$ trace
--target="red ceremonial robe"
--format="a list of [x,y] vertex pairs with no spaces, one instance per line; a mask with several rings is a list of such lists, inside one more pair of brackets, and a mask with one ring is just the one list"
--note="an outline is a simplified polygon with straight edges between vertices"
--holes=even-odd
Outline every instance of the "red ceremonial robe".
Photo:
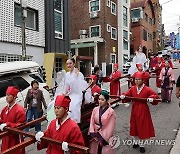
[[118,78],[122,76],[121,75],[120,71],[117,71],[113,72],[110,76],[110,80],[111,78],[110,83],[110,95],[114,95],[119,96],[121,95],[120,82]]
[[[8,127],[9,127],[13,128],[18,126],[26,122],[26,116],[25,111],[23,107],[16,103],[8,112],[8,106],[4,107],[1,113],[0,118],[1,118],[0,121],[1,125],[3,123],[6,123]],[[10,133],[6,138],[5,136],[2,140],[1,152],[2,152],[18,144],[22,141],[23,141],[23,137],[15,134]],[[23,149],[15,152],[12,154],[25,154],[25,149]]]
[[160,73],[163,67],[165,67],[164,63],[161,62],[160,64],[156,64],[155,66],[156,74],[156,84],[157,88],[160,88],[161,86],[161,84],[159,80]]
[[[57,119],[52,120],[52,121],[48,127],[49,128],[45,131],[44,136],[47,137],[57,140],[61,142],[65,141],[65,142],[69,143],[73,143],[78,145],[85,146],[82,134],[80,130],[78,125],[73,121],[69,118],[60,126],[60,127],[57,131],[56,128],[56,123]],[[47,149],[46,153],[49,154],[64,154],[64,151],[63,151],[61,146],[58,146],[54,144],[49,143],[49,144],[43,141],[42,141],[37,145],[37,149],[40,150],[44,148],[48,148]],[[70,154],[81,154],[82,152],[70,150]]]
[[[133,100],[130,122],[130,135],[139,137],[141,139],[148,139],[151,137],[155,137],[155,134],[153,125],[149,108],[147,104],[147,101],[139,101]],[[157,94],[150,88],[144,85],[144,86],[140,92],[139,94],[138,94],[136,86],[132,86],[125,94],[122,95],[128,96],[140,98],[159,98]],[[150,104],[155,105],[159,104],[157,103],[159,102],[153,102]],[[124,98],[123,102],[128,102],[128,99]]]

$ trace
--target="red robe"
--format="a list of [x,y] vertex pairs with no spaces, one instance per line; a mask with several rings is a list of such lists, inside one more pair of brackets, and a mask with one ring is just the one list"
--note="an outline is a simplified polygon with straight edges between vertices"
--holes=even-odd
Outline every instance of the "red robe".
[[151,68],[155,67],[155,66],[157,63],[157,58],[155,57],[151,59],[150,62],[150,66]]
[[101,90],[101,88],[99,86],[95,85],[94,85],[91,90],[92,91],[92,95],[94,95],[94,93],[96,93],[100,94]]
[[[133,136],[137,136],[141,139],[148,139],[151,137],[155,137],[155,134],[153,125],[149,108],[147,104],[147,101],[136,101],[134,100],[133,102],[131,114],[130,123],[130,135]],[[159,98],[157,94],[150,88],[146,86],[145,85],[139,94],[138,95],[136,86],[132,86],[125,94],[122,95],[128,96],[140,98]],[[157,103],[159,102],[153,102],[150,104],[155,105],[159,104]],[[123,102],[128,102],[128,99],[124,98]]]
[[118,96],[121,95],[120,82],[118,78],[122,76],[121,75],[120,71],[117,71],[113,72],[110,76],[110,95],[114,95]]
[[[78,125],[73,121],[69,118],[62,124],[58,130],[56,130],[56,122],[57,120],[55,119],[51,122],[44,134],[45,137],[48,137],[59,141],[62,142],[64,141],[68,143],[72,143],[83,146],[85,145],[84,142],[83,137]],[[37,149],[40,150],[44,148],[48,148],[47,149],[46,153],[49,154],[64,154],[64,151],[63,151],[61,146],[58,146],[54,144],[49,143],[49,144],[43,141],[41,141],[40,144],[37,145]],[[74,154],[80,154],[83,152],[76,151],[72,151],[69,153]]]
[[157,64],[155,65],[156,75],[156,84],[157,88],[160,88],[161,86],[161,84],[159,80],[160,73],[163,67],[165,67],[164,63],[160,63],[162,64]]
[[[8,127],[9,127],[13,128],[18,126],[26,122],[26,114],[24,108],[18,104],[15,104],[10,110],[6,115],[6,113],[8,109],[8,106],[4,107],[1,113],[0,118],[1,116],[0,123],[3,124],[1,123],[6,123]],[[8,136],[3,138],[2,141],[1,152],[6,150],[18,144],[23,140],[22,136],[21,136],[14,134],[9,134]],[[15,152],[12,154],[25,154],[25,149],[23,149]],[[20,139],[21,137],[21,141]]]

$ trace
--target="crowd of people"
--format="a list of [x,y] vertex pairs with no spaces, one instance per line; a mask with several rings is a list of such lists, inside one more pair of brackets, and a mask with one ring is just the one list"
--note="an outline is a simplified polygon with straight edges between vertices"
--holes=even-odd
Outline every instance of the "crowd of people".
[[[152,58],[149,66],[147,63],[146,57],[140,46],[133,60],[133,64],[129,71],[129,75],[126,76],[131,84],[127,92],[121,93],[120,79],[124,77],[118,69],[119,65],[114,63],[112,74],[108,77],[103,77],[102,73],[100,70],[99,66],[95,67],[93,74],[88,77],[88,82],[85,81],[83,75],[75,66],[76,62],[73,58],[66,61],[66,64],[69,72],[62,71],[57,73],[57,84],[58,86],[53,100],[47,104],[46,103],[42,92],[39,88],[39,84],[36,80],[32,81],[31,86],[32,88],[28,90],[23,109],[16,101],[17,95],[19,91],[18,87],[9,86],[6,92],[6,100],[8,105],[3,108],[0,115],[0,130],[3,131],[5,127],[17,127],[25,123],[38,118],[43,115],[43,106],[47,111],[48,121],[49,119],[47,130],[42,132],[40,123],[35,125],[35,129],[36,133],[35,137],[37,141],[37,149],[40,150],[44,148],[47,148],[46,154],[60,154],[65,152],[63,151],[70,151],[70,153],[82,153],[79,151],[69,149],[68,144],[71,143],[76,144],[81,146],[85,146],[85,144],[82,133],[79,127],[81,123],[81,109],[84,95],[85,93],[85,104],[97,103],[97,107],[94,108],[91,115],[90,124],[88,134],[90,138],[89,142],[90,154],[104,154],[107,152],[110,154],[115,154],[115,150],[109,145],[109,140],[114,134],[116,122],[116,115],[114,110],[111,106],[110,96],[117,96],[123,101],[121,103],[132,102],[132,108],[130,120],[130,135],[136,140],[146,140],[155,136],[155,131],[148,104],[157,105],[161,98],[163,102],[170,102],[173,88],[175,81],[172,62],[166,54],[164,57],[156,57]],[[23,135],[14,135],[5,137],[2,140],[1,152],[2,152],[24,141]],[[156,74],[156,85],[158,89],[157,93],[149,87],[149,81],[152,72]],[[62,146],[58,146],[41,140],[43,137],[48,137],[62,142]],[[133,148],[138,148],[142,154],[146,151],[142,141],[141,144],[134,144]],[[179,77],[176,84],[176,97],[180,98],[180,77]],[[101,87],[102,82],[110,82],[110,93]],[[26,149],[22,149],[14,153],[16,154],[24,154]],[[24,131],[28,132],[29,128],[24,129]]]

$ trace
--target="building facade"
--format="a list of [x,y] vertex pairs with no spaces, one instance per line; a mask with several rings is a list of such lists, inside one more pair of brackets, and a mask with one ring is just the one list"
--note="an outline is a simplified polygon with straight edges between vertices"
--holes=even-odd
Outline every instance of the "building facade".
[[155,23],[155,14],[152,2],[151,0],[131,0],[131,29],[132,35],[131,50],[135,52],[137,50],[138,50],[139,45],[141,45],[143,49],[143,51],[148,57],[148,53],[152,53],[153,51],[153,26]]
[[[0,11],[1,12],[0,17],[0,62],[4,62],[21,60],[22,58],[22,50],[21,41],[22,43],[21,26],[22,20],[21,13],[21,9],[20,0],[1,0]],[[44,4],[44,0],[28,0],[27,3],[27,8],[26,29],[25,28],[26,36],[26,42],[27,46],[26,48],[27,60],[32,60],[36,62],[40,65],[43,65],[44,56],[45,38],[45,22],[44,15],[45,17]]]
[[[128,56],[129,46],[129,0],[120,1],[114,0],[90,0],[86,1],[82,0],[71,0],[71,49],[78,59],[80,64],[80,68],[84,68],[85,71],[84,74],[89,74],[89,70],[90,66],[100,65],[100,67],[102,63],[110,64],[119,62],[120,68],[122,68],[123,60],[122,61],[123,54],[127,54]],[[124,35],[124,39],[126,43],[123,49],[123,29],[125,29]],[[125,26],[123,26],[123,16],[125,21]],[[123,6],[125,6],[126,10],[124,8],[124,17],[123,14]],[[118,47],[121,45],[122,47]],[[80,70],[83,71],[83,69]]]

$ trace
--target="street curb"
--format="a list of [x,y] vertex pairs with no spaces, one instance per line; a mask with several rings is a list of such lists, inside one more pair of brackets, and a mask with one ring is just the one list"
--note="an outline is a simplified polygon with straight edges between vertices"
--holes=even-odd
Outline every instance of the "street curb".
[[171,149],[169,154],[179,154],[180,152],[180,126],[179,128],[176,136],[175,143],[175,144]]

